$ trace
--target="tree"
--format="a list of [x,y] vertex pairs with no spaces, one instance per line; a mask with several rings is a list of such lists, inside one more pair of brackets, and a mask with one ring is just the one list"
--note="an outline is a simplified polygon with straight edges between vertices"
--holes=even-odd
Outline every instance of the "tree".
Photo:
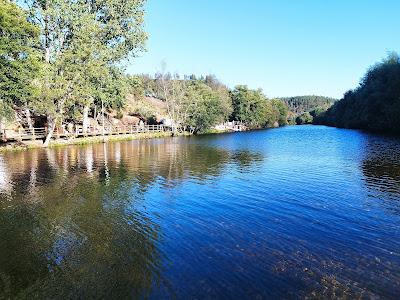
[[296,123],[297,125],[312,124],[313,120],[313,116],[308,112],[305,112],[296,118]]
[[326,109],[325,110],[332,106],[337,100],[337,99],[321,96],[309,95],[307,96],[300,96],[290,97],[278,98],[281,100],[288,106],[289,110],[298,115],[300,115],[306,111],[310,112],[318,107]]
[[187,87],[185,94],[185,105],[188,117],[186,119],[185,126],[189,128],[191,132],[197,133],[201,131],[204,131],[226,120],[229,115],[229,108],[227,108],[227,102],[224,96],[224,94],[212,89],[201,81],[192,81]]
[[326,109],[323,107],[316,107],[314,110],[310,111],[310,114],[313,118],[313,124],[321,124],[321,122],[323,122],[327,109]]
[[95,102],[94,94],[98,93],[104,90],[103,78],[112,78],[112,68],[120,69],[122,61],[134,57],[144,49],[144,43],[147,37],[143,30],[144,0],[124,0],[80,1],[58,0],[54,1],[30,0],[26,3],[30,9],[31,21],[41,27],[41,45],[43,57],[46,65],[41,78],[41,84],[42,92],[36,103],[37,108],[45,111],[48,121],[48,133],[44,146],[48,145],[56,124],[61,121],[65,111],[70,105],[82,106],[84,123],[91,105]]
[[7,0],[0,0],[0,129],[1,127],[2,119],[12,119],[14,116],[13,106],[18,105],[26,108],[29,104],[29,99],[35,95],[35,89],[34,80],[38,73],[40,68],[39,56],[37,51],[39,31],[37,27],[27,22],[27,17],[25,12],[15,4]]
[[286,106],[285,102],[279,99],[273,99],[271,102],[273,107],[274,107],[277,112],[277,121],[280,127],[288,124],[288,114],[289,110],[287,104]]
[[244,85],[239,85],[231,92],[231,96],[233,105],[232,119],[243,122],[253,127],[261,127],[273,123],[274,116],[273,118],[274,113],[273,108],[270,101],[269,102],[260,89],[256,90],[247,89],[249,88]]
[[377,131],[391,132],[400,133],[400,58],[397,53],[393,52],[388,55],[383,61],[369,68],[367,72],[356,89],[346,92],[343,98],[339,101],[326,112],[320,121],[321,123],[334,126],[350,128],[356,128]]
[[188,117],[188,111],[189,107],[185,101],[185,97],[186,87],[187,83],[186,80],[180,80],[174,75],[173,79],[169,76],[165,76],[163,71],[160,77],[156,79],[158,81],[158,85],[162,91],[164,100],[165,100],[167,108],[167,112],[170,120],[173,122],[172,126],[173,134],[178,130],[178,126],[185,124]]
[[[204,131],[219,122],[226,121],[232,112],[232,103],[228,88],[224,85],[213,75],[203,76],[196,80],[194,76],[184,76],[182,80],[179,75],[166,72],[166,66],[164,62],[162,65],[162,72],[155,74],[154,79],[147,75],[140,76],[145,94],[156,97],[165,101],[168,117],[173,123],[172,130],[184,129],[188,129],[194,132]],[[203,109],[208,108],[212,113],[208,118],[203,115],[207,113]],[[214,101],[215,107],[208,106]],[[218,117],[213,113],[218,111]]]

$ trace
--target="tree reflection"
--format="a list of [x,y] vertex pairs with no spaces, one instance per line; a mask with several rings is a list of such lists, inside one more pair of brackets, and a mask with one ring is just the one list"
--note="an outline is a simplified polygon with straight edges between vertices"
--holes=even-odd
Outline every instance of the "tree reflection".
[[361,167],[366,185],[370,191],[377,198],[382,199],[385,209],[399,215],[400,213],[400,140],[392,137],[374,136],[369,136],[365,148],[365,155],[362,162]]
[[223,149],[188,143],[173,139],[164,140],[139,141],[48,149],[37,149],[30,151],[14,153],[5,153],[2,157],[1,172],[7,175],[7,179],[0,182],[0,233],[2,240],[0,247],[0,297],[28,297],[51,298],[56,297],[81,298],[134,297],[145,298],[150,295],[152,287],[163,280],[160,276],[162,268],[163,255],[157,246],[162,240],[162,230],[157,219],[145,210],[145,194],[152,185],[158,184],[165,189],[172,188],[188,179],[204,183],[222,174],[227,166],[235,165],[242,171],[253,163],[262,161],[261,155],[246,151],[232,153]]
[[244,171],[248,170],[252,168],[254,164],[258,164],[262,162],[264,158],[263,157],[260,153],[257,153],[246,150],[235,151],[231,156],[231,160],[239,167],[239,170]]
[[131,213],[128,208],[141,198],[131,196],[129,189],[112,177],[109,187],[96,180],[81,176],[72,177],[67,183],[63,175],[56,177],[52,183],[41,186],[36,197],[42,201],[37,205],[18,205],[11,209],[6,209],[0,214],[2,226],[0,231],[3,241],[0,246],[1,259],[0,270],[5,291],[10,292],[9,296],[15,297],[17,290],[23,298],[34,295],[47,298],[51,298],[56,296],[93,298],[110,296],[131,297],[143,297],[149,294],[152,283],[157,280],[161,257],[155,246],[159,233],[159,226],[140,212]]

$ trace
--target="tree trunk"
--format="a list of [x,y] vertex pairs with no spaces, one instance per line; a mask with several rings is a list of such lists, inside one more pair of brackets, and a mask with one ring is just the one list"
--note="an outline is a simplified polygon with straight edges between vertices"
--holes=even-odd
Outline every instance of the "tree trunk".
[[28,126],[28,127],[32,132],[34,127],[33,125],[31,116],[29,108],[25,108],[25,114]]
[[56,125],[56,120],[54,119],[50,116],[48,116],[47,119],[48,122],[47,127],[47,135],[43,145],[43,147],[48,147],[48,146],[53,135],[54,130]]
[[0,117],[0,136],[2,141],[5,141],[6,137],[4,136],[5,124],[5,123],[4,119]]
[[83,110],[83,133],[86,134],[89,126],[89,120],[88,116],[89,112],[89,106],[85,106]]

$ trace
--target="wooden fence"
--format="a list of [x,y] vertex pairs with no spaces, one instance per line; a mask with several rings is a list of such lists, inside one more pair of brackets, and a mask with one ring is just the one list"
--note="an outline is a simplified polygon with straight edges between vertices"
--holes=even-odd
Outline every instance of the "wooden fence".
[[[149,132],[161,132],[169,130],[168,127],[164,127],[163,125],[130,125],[126,126],[105,126],[104,129],[101,127],[88,127],[85,133],[82,126],[74,126],[75,128],[69,131],[64,128],[56,128],[53,134],[53,138],[69,138],[78,137],[111,135],[130,134],[137,134]],[[47,134],[47,128],[34,128],[30,129],[24,128],[17,129],[19,130],[3,129],[0,134],[1,141],[18,141],[27,140],[44,139]]]

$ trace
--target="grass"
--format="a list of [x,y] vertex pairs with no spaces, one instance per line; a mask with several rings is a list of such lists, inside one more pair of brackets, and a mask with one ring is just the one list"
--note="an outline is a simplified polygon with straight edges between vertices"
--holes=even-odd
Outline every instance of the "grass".
[[233,131],[228,129],[222,130],[212,129],[208,129],[210,130],[206,130],[200,133],[201,135],[212,134],[217,134],[226,133],[233,132]]

